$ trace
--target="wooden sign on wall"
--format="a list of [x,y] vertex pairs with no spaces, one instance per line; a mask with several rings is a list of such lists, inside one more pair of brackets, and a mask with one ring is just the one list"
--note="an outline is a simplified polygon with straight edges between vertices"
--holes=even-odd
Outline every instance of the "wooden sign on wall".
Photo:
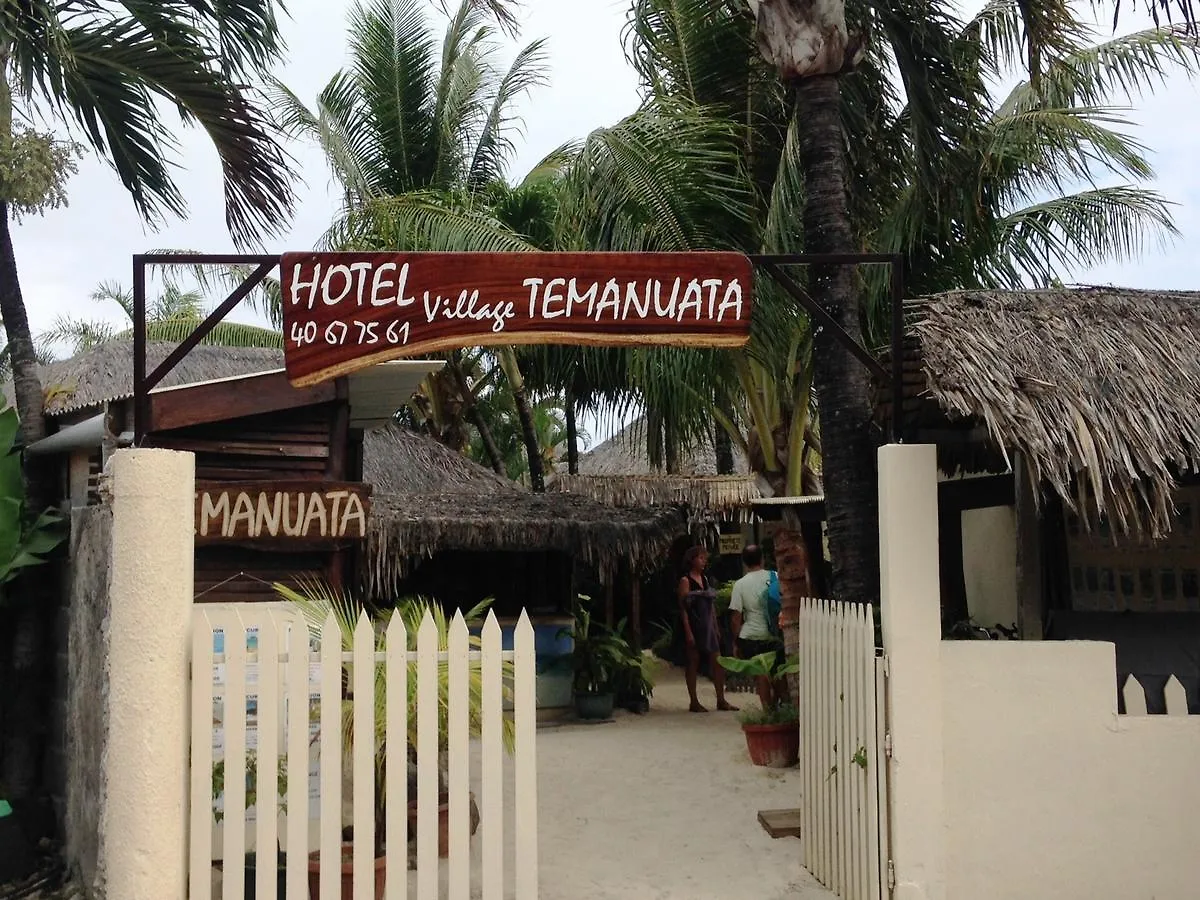
[[313,544],[365,539],[370,505],[370,485],[355,483],[288,481],[226,483],[197,482],[195,497],[195,534],[197,543],[277,541]]
[[286,369],[292,385],[303,387],[387,360],[471,346],[532,344],[633,345],[637,344],[738,347],[748,340],[752,305],[752,265],[740,253],[666,253],[290,253],[281,257]]

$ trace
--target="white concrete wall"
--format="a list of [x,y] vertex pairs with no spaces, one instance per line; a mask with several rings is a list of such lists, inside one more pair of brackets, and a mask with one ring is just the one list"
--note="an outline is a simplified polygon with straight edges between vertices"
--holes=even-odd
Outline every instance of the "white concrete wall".
[[947,897],[979,900],[1050,898],[1089,900],[1190,900],[1200,895],[1200,853],[1196,852],[1194,821],[1200,806],[1200,717],[1117,717],[1114,650],[1111,644],[1095,642],[944,642],[941,646],[942,668],[944,791],[946,814]]
[[101,777],[98,896],[119,900],[138,898],[181,898],[186,895],[189,731],[189,671],[194,563],[194,456],[190,453],[140,449],[115,452],[108,465],[112,501],[108,674],[105,745]]
[[1011,505],[962,511],[962,538],[964,579],[969,613],[975,622],[989,628],[999,624],[1009,627],[1018,622],[1017,581],[1017,546],[1015,509]]

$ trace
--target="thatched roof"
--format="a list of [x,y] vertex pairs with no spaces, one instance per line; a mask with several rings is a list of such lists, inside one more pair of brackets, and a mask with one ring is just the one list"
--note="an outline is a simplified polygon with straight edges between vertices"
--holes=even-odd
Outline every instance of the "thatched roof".
[[551,490],[584,496],[605,504],[619,507],[684,506],[696,513],[708,513],[726,517],[750,517],[750,503],[764,496],[759,480],[752,475],[714,476],[634,475],[627,476],[571,475],[557,475],[547,486]]
[[1156,535],[1168,529],[1176,476],[1200,470],[1200,293],[1094,287],[1013,292],[964,290],[916,300],[913,326],[929,393],[948,414],[984,423],[991,441],[1004,452],[1020,451],[1033,479],[1055,490],[1071,507],[1088,514],[1093,505],[1078,503],[1081,488],[1121,530],[1146,530]]
[[579,475],[557,474],[547,483],[550,490],[580,495],[615,507],[686,506],[694,520],[749,516],[749,502],[764,496],[763,484],[750,470],[745,456],[737,446],[733,448],[735,475],[718,476],[716,454],[710,441],[682,454],[679,474],[669,474],[651,467],[647,451],[645,418],[638,418],[612,437],[579,457]]
[[[129,398],[133,396],[132,343],[127,341],[109,341],[71,358],[39,367],[39,375],[46,397],[45,414],[55,416],[100,406],[107,402]],[[232,348],[201,344],[191,350],[157,387],[167,387],[251,374],[283,368],[283,350],[267,348]],[[168,343],[147,344],[147,373],[152,372],[176,346]],[[5,398],[11,402],[11,382],[4,385]]]
[[[644,418],[638,418],[612,437],[579,457],[579,474],[601,476],[649,476],[663,474],[650,465],[646,444],[646,424]],[[718,469],[715,452],[710,441],[681,455],[679,474],[687,476],[717,476]],[[744,455],[736,445],[733,449],[734,474],[745,475],[751,471]]]
[[685,530],[682,518],[673,509],[617,509],[578,495],[557,493],[535,494],[419,434],[392,427],[364,435],[364,480],[373,484],[372,511],[364,564],[368,590],[373,593],[386,592],[407,573],[411,560],[443,550],[561,551],[586,559],[603,573],[623,560],[636,572],[652,571],[665,557],[673,540]]

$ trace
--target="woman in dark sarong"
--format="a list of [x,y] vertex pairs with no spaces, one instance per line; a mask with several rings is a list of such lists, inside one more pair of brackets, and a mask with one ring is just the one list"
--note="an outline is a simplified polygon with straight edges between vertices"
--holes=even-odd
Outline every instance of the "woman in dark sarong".
[[700,653],[706,654],[709,659],[710,670],[716,693],[717,710],[736,710],[725,698],[725,672],[717,661],[720,651],[719,633],[715,609],[716,592],[704,573],[708,560],[707,551],[701,546],[694,546],[687,551],[684,557],[685,574],[678,583],[677,593],[687,652],[686,681],[690,699],[690,712],[707,712],[706,708],[699,703],[697,693]]

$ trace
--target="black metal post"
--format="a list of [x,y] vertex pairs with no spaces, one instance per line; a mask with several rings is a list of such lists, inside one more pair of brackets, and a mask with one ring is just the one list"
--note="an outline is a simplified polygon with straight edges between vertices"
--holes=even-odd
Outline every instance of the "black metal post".
[[891,442],[902,443],[904,439],[903,428],[903,405],[904,397],[903,374],[904,348],[903,273],[903,257],[896,257],[890,267],[891,303],[891,388],[892,397]]
[[134,446],[140,446],[145,436],[148,413],[148,390],[146,384],[146,263],[144,255],[133,255],[133,270],[134,356],[133,365],[134,387]]

